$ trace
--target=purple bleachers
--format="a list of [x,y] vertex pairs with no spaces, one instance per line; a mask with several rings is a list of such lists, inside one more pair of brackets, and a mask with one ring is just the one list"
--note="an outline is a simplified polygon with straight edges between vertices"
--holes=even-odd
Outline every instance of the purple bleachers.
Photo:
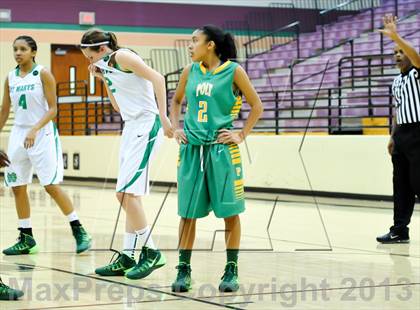
[[[291,119],[285,121],[285,126],[287,127],[287,131],[290,132],[302,132],[305,128],[307,124],[308,120],[306,119],[302,120],[298,119]],[[310,123],[311,129],[310,127],[310,131],[322,131],[320,132],[327,130],[326,126],[328,126],[328,120],[326,119],[311,119]],[[313,128],[315,127],[324,127],[326,128]]]
[[[120,123],[113,123],[109,122],[111,123],[105,123],[99,124],[97,125],[97,129],[99,134],[117,134],[121,131],[121,127]],[[92,132],[95,131],[95,125],[91,125],[89,126]]]
[[[371,30],[370,11],[366,11],[354,16],[340,17],[338,22],[328,25],[324,28],[325,48],[336,46],[341,41],[346,39],[359,37],[363,33]],[[266,70],[274,69],[284,67],[290,64],[293,59],[297,58],[296,51],[296,42],[294,41],[288,44],[273,48],[271,52],[252,58],[255,60],[266,60],[265,69],[261,66],[252,73],[252,78],[262,77]],[[319,25],[316,32],[303,34],[300,36],[301,59],[315,55],[321,49],[322,45],[321,38],[322,38],[321,27]],[[385,13],[392,13],[394,9],[393,2],[384,1],[382,6],[375,9],[375,27],[380,27],[382,24],[382,18]],[[420,9],[420,5],[418,1],[414,0],[407,0],[399,9],[399,15],[403,16],[416,9]],[[414,23],[402,23],[399,25],[400,33],[404,35],[409,32],[418,29],[420,25],[420,20]],[[372,45],[366,44],[359,54],[366,54],[370,53]],[[378,33],[372,33],[372,36],[380,37]],[[338,54],[337,58],[344,56],[343,54]],[[374,42],[378,42],[377,46],[379,49],[379,39]],[[381,50],[373,50],[378,53]],[[333,61],[337,60],[334,57]],[[356,49],[360,48],[356,46]]]

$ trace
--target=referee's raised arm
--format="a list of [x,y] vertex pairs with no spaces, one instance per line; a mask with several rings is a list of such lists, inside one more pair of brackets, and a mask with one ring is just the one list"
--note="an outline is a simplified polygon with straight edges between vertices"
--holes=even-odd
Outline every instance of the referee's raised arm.
[[420,55],[411,44],[400,36],[397,31],[397,17],[392,15],[386,15],[383,19],[384,24],[384,28],[377,30],[387,36],[396,43],[403,52],[408,58],[413,66],[420,69]]

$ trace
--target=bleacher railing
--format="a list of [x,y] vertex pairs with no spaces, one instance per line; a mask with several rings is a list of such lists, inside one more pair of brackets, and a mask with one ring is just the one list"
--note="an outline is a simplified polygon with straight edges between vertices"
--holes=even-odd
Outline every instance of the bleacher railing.
[[[353,88],[356,81],[362,79],[367,80],[367,86],[371,88],[376,77],[377,78],[383,78],[392,77],[396,76],[392,73],[387,73],[383,72],[388,68],[391,69],[395,67],[395,63],[393,61],[393,54],[373,54],[369,55],[362,55],[350,56],[344,57],[339,60],[338,67],[338,83],[339,87],[345,84],[348,80],[350,84]],[[363,70],[367,73],[360,75],[356,74],[357,70]],[[384,62],[389,59],[388,63]]]
[[[56,89],[57,95],[57,102],[58,106],[56,119],[55,121],[60,134],[63,135],[90,135],[103,134],[109,131],[115,132],[115,125],[113,129],[104,128],[100,128],[101,124],[106,123],[112,123],[113,118],[118,114],[112,107],[108,98],[107,98],[103,83],[101,81],[100,96],[96,97],[88,96],[88,82],[84,80],[72,82],[63,82],[57,83]],[[122,130],[123,124],[119,121],[120,125],[116,131]]]
[[[375,91],[355,95],[353,91],[366,90],[366,86],[353,86],[347,80],[339,87],[323,88],[318,94],[317,89],[310,88],[286,89],[275,91],[259,92],[264,106],[264,114],[254,129],[257,132],[277,134],[303,131],[307,128],[311,131],[332,134],[340,134],[351,133],[360,134],[369,129],[382,130],[383,134],[391,129],[393,107],[391,89],[390,85],[375,85]],[[59,104],[59,112],[57,116],[57,124],[61,135],[89,135],[120,134],[123,128],[123,122],[108,100],[83,100]],[[250,111],[249,106],[245,103],[234,123],[236,128],[242,128]],[[175,83],[167,90],[171,99],[176,84]],[[185,113],[185,104],[181,110]],[[364,122],[367,118],[370,122]],[[374,121],[379,119],[379,123]],[[179,73],[171,73],[175,75]]]
[[[325,49],[325,27],[327,23],[327,17],[328,15],[341,10],[345,10],[350,12],[354,10],[354,14],[358,13],[362,10],[368,9],[370,12],[370,17],[371,31],[375,31],[375,16],[374,11],[377,6],[381,3],[376,0],[348,0],[350,1],[343,2],[336,6],[328,9],[322,10],[320,13],[321,35],[322,39],[322,49]],[[398,0],[389,0],[393,1],[394,7],[394,13],[396,17],[398,13]]]
[[[361,89],[366,87],[358,86],[353,87],[332,88],[322,89],[319,96],[314,95],[309,97],[305,95],[309,93],[316,93],[317,89],[309,88],[293,89],[295,95],[293,101],[284,98],[292,92],[289,88],[281,91],[271,92],[273,99],[263,99],[264,111],[266,115],[274,115],[270,117],[266,116],[261,118],[259,122],[254,128],[255,131],[266,132],[270,132],[276,134],[295,132],[302,132],[307,128],[312,132],[321,132],[331,134],[361,134],[367,129],[382,129],[382,132],[389,132],[392,124],[392,106],[391,86],[381,86],[384,90],[383,94],[370,96],[337,95],[339,91]],[[373,98],[371,97],[387,100],[387,103],[374,105],[363,103]],[[378,124],[367,124],[363,122],[366,119],[370,119],[387,120]],[[241,111],[242,115],[247,115],[250,111],[248,107],[244,107]],[[238,129],[242,127],[244,120],[239,119],[236,123]],[[346,103],[347,100],[357,100],[361,103],[352,104]],[[370,113],[374,109],[382,109],[381,113]],[[260,92],[261,97],[268,92]],[[308,116],[312,113],[312,117]]]
[[[344,57],[340,59],[338,67],[338,80],[339,90],[338,94],[340,99],[345,85],[349,85],[354,90],[358,81],[363,81],[366,83],[368,106],[369,106],[368,115],[371,116],[374,114],[374,108],[378,106],[372,103],[377,97],[378,88],[385,87],[383,84],[387,84],[389,88],[388,95],[392,98],[391,84],[392,80],[395,76],[394,72],[385,73],[385,70],[395,68],[395,64],[393,60],[393,54],[374,54],[370,55],[363,55]],[[341,103],[341,98],[339,101],[339,106]],[[391,110],[389,114],[393,114]]]
[[[299,43],[300,29],[300,23],[301,22],[297,21],[292,23],[278,29],[274,31],[254,39],[244,44],[246,57],[247,59],[266,52],[272,49],[273,46],[277,46],[282,45],[282,40],[283,42],[286,35],[290,40],[296,40],[296,57],[300,59],[300,47]],[[283,44],[290,43],[288,42]]]
[[[290,8],[311,9],[322,10],[334,8],[340,5],[344,0],[291,0],[289,1],[275,2],[270,4],[270,7],[285,8]],[[369,8],[370,4],[369,0],[362,2],[355,2],[349,5],[345,8],[340,8],[338,9],[353,10],[359,10]],[[374,0],[374,5],[379,5],[381,0]]]

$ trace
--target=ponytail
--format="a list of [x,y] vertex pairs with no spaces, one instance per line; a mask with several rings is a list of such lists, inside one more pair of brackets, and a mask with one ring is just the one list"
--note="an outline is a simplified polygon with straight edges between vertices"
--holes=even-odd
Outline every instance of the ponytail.
[[220,28],[214,25],[206,25],[199,29],[207,36],[207,40],[215,43],[216,47],[215,52],[218,57],[223,61],[231,60],[235,60],[237,57],[237,51],[234,38],[232,34],[226,33]]
[[237,51],[234,38],[231,33],[225,33],[224,42],[223,47],[221,52],[222,56],[226,59],[220,58],[224,61],[226,61],[228,59],[236,59],[237,57]]
[[113,32],[109,32],[107,33],[109,37],[109,43],[108,45],[111,49],[115,51],[121,48],[120,47],[118,44],[116,36]]

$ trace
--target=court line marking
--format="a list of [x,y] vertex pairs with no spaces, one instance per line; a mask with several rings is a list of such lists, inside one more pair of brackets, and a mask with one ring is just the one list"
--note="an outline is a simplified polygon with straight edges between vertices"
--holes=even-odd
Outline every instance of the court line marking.
[[243,302],[236,302],[226,303],[224,304],[231,305],[236,304],[240,305],[245,304],[250,304],[255,302],[251,301],[245,301]]
[[[226,304],[222,304],[215,302],[205,300],[184,295],[177,294],[172,292],[168,292],[156,289],[144,287],[143,286],[125,283],[108,279],[101,278],[83,274],[53,267],[39,266],[40,267],[46,268],[54,271],[81,277],[100,281],[114,284],[118,284],[127,287],[137,288],[142,290],[159,294],[163,295],[167,295],[180,298],[180,299],[197,302],[220,307],[225,308],[239,310],[244,310],[246,309],[230,306]],[[17,265],[33,267],[37,267],[36,265],[19,263],[14,263]]]
[[[363,205],[352,204],[348,203],[331,203],[319,201],[318,202],[319,205],[334,207],[340,207],[361,208],[383,210],[392,210],[392,206],[387,207]],[[284,203],[306,204],[308,205],[313,204],[313,202],[302,200],[287,200],[283,198],[277,201]],[[266,198],[259,198],[247,197],[245,196],[246,200],[249,200],[265,202],[272,202],[276,199]],[[327,199],[346,200],[346,198],[327,198],[316,196],[320,199]],[[420,209],[414,208],[413,212],[420,212]],[[377,203],[384,201],[379,200],[373,200]],[[265,193],[268,195],[275,195],[272,193]],[[392,204],[392,202],[385,201],[387,203]],[[302,195],[297,195],[298,197],[302,197]],[[420,206],[419,202],[415,204]],[[282,194],[278,194],[279,196],[284,195]],[[251,193],[253,192],[248,192]]]
[[[359,252],[335,252],[328,249],[325,251],[311,251],[311,253],[322,254],[327,254],[346,255],[384,255],[399,256],[409,258],[420,258],[420,255],[416,255],[401,253],[388,253],[384,252],[365,249],[345,247],[341,246],[333,246],[333,250],[336,249],[353,250]],[[247,250],[242,253],[259,253],[263,252],[277,254],[283,254],[298,253],[294,250],[288,251],[271,251],[262,249],[260,250]],[[41,251],[37,254],[76,254],[72,251]],[[297,243],[309,245],[320,245],[305,242],[289,240],[277,239],[273,238],[275,239],[271,239],[278,242],[293,243]],[[109,252],[109,249],[91,249],[90,252]],[[208,251],[207,249],[194,249],[193,252],[203,252]],[[212,253],[224,253],[226,250],[213,250]],[[263,239],[263,237],[253,236],[247,236],[258,239]],[[169,250],[167,249],[163,252],[174,252],[178,250]],[[403,244],[396,244],[396,246],[405,245]],[[302,253],[301,250],[297,252]],[[136,252],[140,252],[137,249]]]
[[58,306],[49,307],[35,308],[19,308],[15,310],[34,310],[53,309],[57,309],[76,308],[89,307],[106,306],[115,305],[136,304],[151,303],[155,302],[176,301],[178,301],[182,299],[180,298],[175,298],[171,299],[160,300],[140,301],[120,302],[111,303],[93,304],[78,305]]
[[[46,307],[38,308],[23,308],[19,309],[19,308],[16,310],[35,310],[54,309],[59,309],[76,308],[89,307],[89,308],[93,307],[104,306],[116,305],[135,304],[139,304],[152,303],[159,302],[176,301],[180,301],[183,299],[179,298],[174,298],[172,299],[159,300],[141,301],[119,302],[112,303],[92,304],[77,305],[61,306]],[[245,301],[243,302],[238,302],[226,303],[226,305],[233,305],[238,304],[238,305],[255,303],[251,301]]]
[[[384,210],[388,210],[392,209],[392,206],[386,207],[375,206],[361,205],[346,203],[331,203],[319,201],[318,202],[319,205],[330,206],[336,206],[349,207],[360,208],[375,209]],[[73,187],[99,190],[104,189],[98,185],[69,184],[62,184],[63,187]],[[311,204],[311,202],[303,200],[287,200],[283,199],[279,199],[279,202],[296,203],[300,203]],[[288,195],[295,197],[306,197],[311,198],[311,196],[295,195],[291,194],[277,193],[272,193],[268,192],[267,195],[277,196],[277,195],[281,196]],[[262,198],[246,197],[245,195],[246,200],[261,201],[268,201],[272,202],[276,199],[266,198]],[[325,199],[348,200],[354,200],[359,201],[358,199],[338,198],[316,196],[320,199]],[[164,194],[165,192],[162,188],[162,190],[151,191],[151,194]],[[413,212],[420,212],[420,210],[417,206],[420,206],[420,203],[416,203],[416,207],[415,207]],[[247,192],[252,195],[254,193],[260,194],[264,194],[259,192]],[[381,200],[372,200],[376,203],[382,202]],[[392,201],[385,201],[385,203],[392,204]],[[104,188],[112,190],[115,187]],[[43,189],[39,187],[38,191],[43,191]],[[0,197],[6,197],[6,195],[1,195],[0,193]],[[167,188],[167,186],[160,186],[163,188]],[[361,199],[360,202],[367,201],[362,199]],[[175,191],[173,194],[176,195]]]

